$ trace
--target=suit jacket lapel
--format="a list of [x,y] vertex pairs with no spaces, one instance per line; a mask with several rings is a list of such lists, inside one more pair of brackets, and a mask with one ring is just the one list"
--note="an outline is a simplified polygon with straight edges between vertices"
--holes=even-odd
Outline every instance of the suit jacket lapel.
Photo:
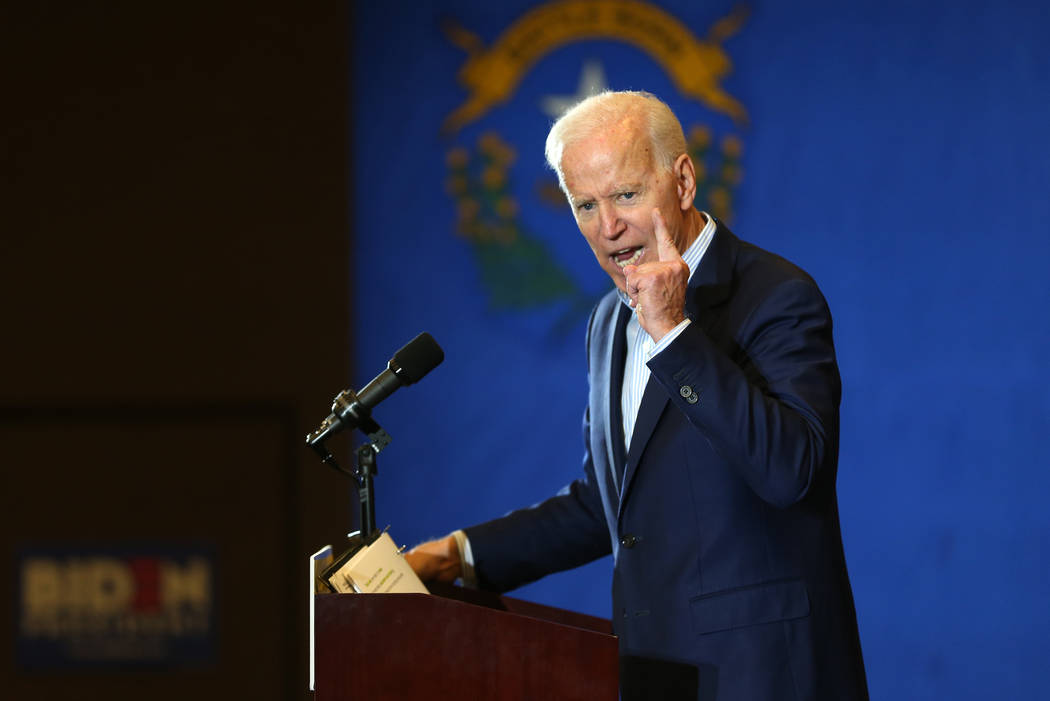
[[659,383],[650,377],[643,394],[630,445],[626,458],[623,486],[620,495],[620,513],[626,499],[627,493],[637,468],[641,456],[655,428],[669,401],[669,397]]
[[609,370],[609,400],[606,406],[607,416],[606,446],[609,457],[610,475],[614,481],[614,494],[621,494],[623,481],[625,458],[625,442],[623,430],[622,401],[622,387],[625,368],[626,346],[626,328],[631,312],[617,299],[615,314],[615,322],[611,327],[610,357],[607,366]]
[[721,221],[716,220],[716,231],[710,244],[701,261],[696,273],[690,280],[686,300],[686,315],[695,323],[700,323],[702,328],[708,330],[714,316],[709,310],[725,301],[729,297],[733,275],[733,268],[738,240]]

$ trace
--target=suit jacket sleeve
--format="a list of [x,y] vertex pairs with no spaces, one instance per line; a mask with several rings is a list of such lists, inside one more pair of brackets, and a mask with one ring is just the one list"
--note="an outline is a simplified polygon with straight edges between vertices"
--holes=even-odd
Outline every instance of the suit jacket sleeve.
[[[670,345],[648,363],[655,379],[666,389],[676,407],[763,500],[781,507],[801,501],[811,490],[824,469],[834,470],[837,454],[838,410],[841,388],[833,347],[831,316],[823,297],[810,278],[794,276],[751,289],[737,290],[731,309],[721,312],[728,327],[738,329],[729,344],[715,344],[704,330],[705,322],[691,324]],[[686,387],[698,397],[690,403]]]

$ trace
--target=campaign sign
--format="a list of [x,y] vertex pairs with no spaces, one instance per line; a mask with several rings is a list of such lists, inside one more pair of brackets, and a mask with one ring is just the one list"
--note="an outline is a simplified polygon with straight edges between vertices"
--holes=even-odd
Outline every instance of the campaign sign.
[[214,659],[216,632],[216,569],[214,552],[207,546],[158,547],[82,546],[24,548],[17,559],[17,613],[16,652],[19,665],[29,668],[123,667],[129,665],[178,665],[207,663]]

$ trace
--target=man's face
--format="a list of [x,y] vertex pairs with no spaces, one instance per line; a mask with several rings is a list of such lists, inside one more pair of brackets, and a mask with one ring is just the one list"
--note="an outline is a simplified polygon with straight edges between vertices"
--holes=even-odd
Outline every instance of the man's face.
[[[561,163],[567,191],[577,224],[602,267],[618,288],[625,291],[626,285],[623,267],[629,264],[637,265],[658,260],[657,245],[651,211],[658,207],[680,252],[684,250],[683,222],[685,212],[692,208],[692,196],[681,188],[682,178],[655,164],[648,135],[640,125],[622,124],[572,144],[565,149]],[[682,163],[683,155],[676,163],[676,172]]]

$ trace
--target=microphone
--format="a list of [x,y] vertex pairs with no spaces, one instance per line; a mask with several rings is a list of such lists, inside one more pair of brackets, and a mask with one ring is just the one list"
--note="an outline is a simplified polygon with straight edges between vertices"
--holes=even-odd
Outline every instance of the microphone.
[[326,439],[344,429],[361,428],[369,437],[377,451],[389,443],[390,438],[371,417],[370,411],[400,387],[416,383],[444,360],[444,352],[429,333],[423,332],[397,351],[388,363],[387,368],[358,392],[348,389],[336,396],[332,406],[332,411],[315,432],[307,436],[306,442],[317,451],[325,462],[329,462],[331,455],[323,444]]
[[412,384],[420,380],[443,361],[445,353],[429,333],[423,332],[396,352],[388,363],[387,368],[357,393],[358,400],[368,410],[377,405],[400,387]]

